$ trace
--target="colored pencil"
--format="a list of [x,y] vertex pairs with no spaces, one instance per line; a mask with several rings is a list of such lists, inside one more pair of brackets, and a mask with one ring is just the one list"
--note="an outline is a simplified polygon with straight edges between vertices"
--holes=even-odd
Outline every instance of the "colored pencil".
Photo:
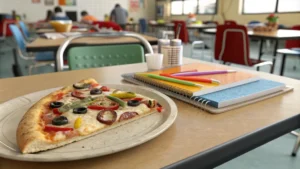
[[219,70],[215,71],[210,71],[194,72],[187,72],[172,74],[174,76],[196,76],[207,75],[222,74],[237,72],[234,70]]
[[204,78],[194,77],[178,76],[174,76],[167,74],[159,74],[162,76],[173,78],[182,80],[193,81],[198,82],[209,83],[216,84],[220,84],[220,81],[219,81],[215,79]]
[[180,80],[173,78],[166,77],[152,74],[147,74],[148,77],[155,79],[166,81],[170,82],[184,85],[188,86],[192,86],[203,87],[203,85],[198,84],[182,80]]

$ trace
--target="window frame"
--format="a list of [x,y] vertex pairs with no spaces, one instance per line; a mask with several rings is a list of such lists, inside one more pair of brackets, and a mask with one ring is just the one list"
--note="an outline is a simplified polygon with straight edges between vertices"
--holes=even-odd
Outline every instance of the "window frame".
[[[215,11],[214,13],[208,13],[204,14],[206,13],[202,14],[204,13],[199,13],[199,0],[197,0],[197,6],[196,8],[197,10],[195,14],[198,15],[214,15],[218,14],[219,0],[216,0],[216,4]],[[171,0],[170,3],[170,10],[171,16],[188,16],[188,14],[184,14],[184,4],[182,7],[182,14],[172,14],[172,7],[171,3],[174,1],[180,1],[184,2],[185,1],[189,1],[187,0]]]
[[[281,14],[285,14],[289,13],[287,14],[294,13],[300,13],[300,9],[299,11],[285,12],[278,12],[278,10],[279,0],[276,0],[276,3],[274,12],[271,13]],[[242,15],[255,15],[266,14],[270,14],[269,12],[255,13],[245,13],[244,8],[245,0],[243,0],[242,3],[243,3],[242,6]]]

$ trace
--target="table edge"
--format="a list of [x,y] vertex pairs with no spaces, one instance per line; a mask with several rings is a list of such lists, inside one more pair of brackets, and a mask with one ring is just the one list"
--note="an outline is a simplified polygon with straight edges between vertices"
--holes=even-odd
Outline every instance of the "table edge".
[[231,140],[220,145],[212,148],[179,161],[162,168],[165,169],[187,169],[185,168],[194,169],[202,169],[213,168],[222,164],[247,152],[281,136],[287,133],[300,127],[300,113],[289,118],[260,129],[248,134],[235,139]]

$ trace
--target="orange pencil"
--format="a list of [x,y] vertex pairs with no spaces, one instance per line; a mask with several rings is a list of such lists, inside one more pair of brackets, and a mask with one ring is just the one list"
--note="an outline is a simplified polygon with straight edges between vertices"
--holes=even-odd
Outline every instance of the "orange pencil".
[[174,76],[167,74],[166,74],[163,73],[159,75],[162,76],[163,76],[177,79],[191,81],[201,82],[205,83],[220,84],[220,81],[219,81],[215,79],[210,79],[204,78],[194,77],[178,76]]

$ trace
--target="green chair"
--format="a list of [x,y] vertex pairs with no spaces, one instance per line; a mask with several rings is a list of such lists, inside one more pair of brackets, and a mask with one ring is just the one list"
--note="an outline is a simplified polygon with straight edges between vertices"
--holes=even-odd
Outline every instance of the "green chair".
[[[74,47],[70,48],[67,55],[68,59],[69,69],[72,70],[84,69],[89,68],[119,65],[136,63],[140,63],[145,61],[144,56],[144,51],[143,47],[139,44],[133,44],[115,45],[111,44],[111,45],[88,46],[84,46]],[[62,72],[63,68],[63,55],[68,46],[70,42],[76,39],[84,37],[118,37],[122,36],[131,37],[139,39],[147,50],[148,53],[153,53],[150,43],[143,37],[137,34],[124,32],[116,32],[112,33],[102,33],[84,34],[68,38],[59,48],[56,58],[57,64],[57,70]]]

